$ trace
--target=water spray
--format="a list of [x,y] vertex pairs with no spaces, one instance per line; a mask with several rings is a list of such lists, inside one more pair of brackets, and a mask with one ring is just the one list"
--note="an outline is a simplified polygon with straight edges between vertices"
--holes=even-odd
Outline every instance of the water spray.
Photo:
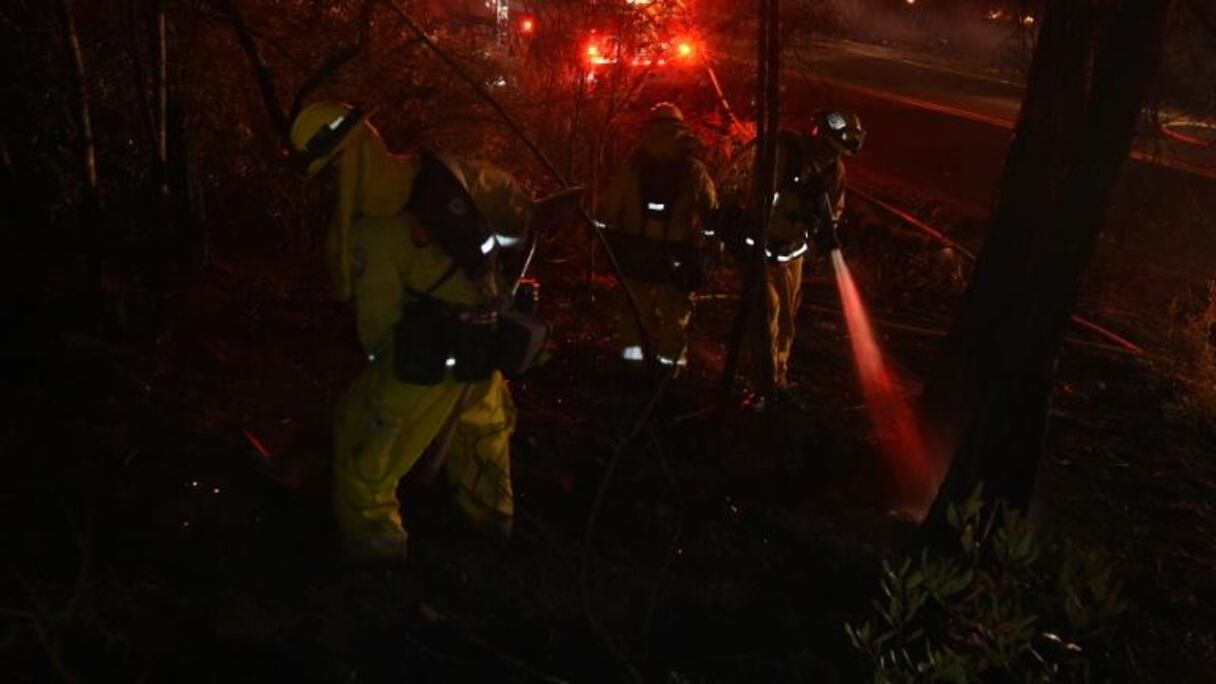
[[869,409],[881,452],[895,485],[895,492],[900,508],[921,517],[931,504],[938,482],[938,473],[930,464],[923,436],[910,403],[900,392],[899,383],[888,368],[874,333],[868,312],[840,248],[835,248],[830,254],[859,379],[866,404]]

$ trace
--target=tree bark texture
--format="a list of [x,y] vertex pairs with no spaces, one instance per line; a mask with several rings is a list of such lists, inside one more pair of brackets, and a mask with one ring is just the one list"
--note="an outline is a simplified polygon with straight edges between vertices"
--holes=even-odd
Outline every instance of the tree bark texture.
[[[767,297],[764,292],[766,274],[765,263],[765,242],[771,213],[775,168],[777,130],[780,114],[779,100],[780,82],[780,0],[759,0],[759,34],[757,44],[757,95],[755,161],[753,172],[752,202],[753,212],[749,234],[754,243],[751,253],[747,255],[742,294],[725,362],[720,388],[720,402],[725,404],[730,396],[744,346],[747,342],[749,329],[756,326],[758,317],[768,335],[766,320]],[[770,345],[756,345],[760,357],[750,361],[760,365],[759,374],[764,384],[759,390],[766,396],[772,393],[773,360]]]
[[982,482],[987,496],[1024,509],[1029,504],[1044,443],[1058,351],[1100,233],[1114,183],[1131,146],[1144,94],[1160,58],[1164,30],[1173,0],[1052,0],[1048,7],[1030,71],[1023,106],[1006,161],[1004,178],[989,233],[950,333],[922,398],[922,414],[933,453],[940,459],[954,458],[931,515],[940,515],[946,502],[962,499]]

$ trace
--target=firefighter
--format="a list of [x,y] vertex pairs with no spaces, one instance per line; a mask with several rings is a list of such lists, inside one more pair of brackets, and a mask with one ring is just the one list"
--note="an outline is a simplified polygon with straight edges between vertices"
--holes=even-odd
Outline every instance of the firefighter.
[[[309,177],[324,173],[336,183],[336,207],[327,238],[327,259],[337,299],[354,301],[358,338],[369,363],[340,400],[335,417],[333,507],[345,549],[352,561],[403,560],[408,544],[395,493],[399,482],[428,450],[439,453],[446,479],[454,490],[456,508],[479,530],[503,539],[509,535],[514,508],[508,449],[516,414],[502,370],[511,366],[518,373],[532,360],[501,352],[505,317],[516,317],[503,303],[508,298],[499,253],[521,241],[536,207],[507,173],[485,164],[432,155],[402,156],[392,154],[360,108],[323,101],[306,107],[292,123],[293,161]],[[527,338],[525,354],[536,354],[538,340]]]
[[[692,292],[702,287],[707,276],[709,254],[701,227],[716,206],[716,189],[703,164],[695,157],[696,139],[687,127],[681,111],[673,104],[663,103],[654,106],[647,116],[640,145],[611,181],[596,214],[608,228],[609,241],[625,273],[626,283],[635,297],[654,359],[659,365],[677,371],[686,364],[686,329],[692,314]],[[622,289],[618,294],[617,319],[621,360],[628,366],[641,367],[647,362],[636,317]]]
[[837,233],[845,201],[845,168],[842,157],[855,155],[864,144],[865,133],[857,116],[844,110],[821,110],[814,115],[809,133],[804,134],[788,130],[779,131],[773,207],[766,239],[766,325],[754,338],[753,354],[763,353],[767,345],[773,361],[770,383],[760,376],[760,365],[753,357],[751,365],[755,387],[762,388],[770,385],[781,396],[787,396],[789,362],[795,336],[795,320],[800,307],[804,263],[813,243],[828,252],[839,247]]

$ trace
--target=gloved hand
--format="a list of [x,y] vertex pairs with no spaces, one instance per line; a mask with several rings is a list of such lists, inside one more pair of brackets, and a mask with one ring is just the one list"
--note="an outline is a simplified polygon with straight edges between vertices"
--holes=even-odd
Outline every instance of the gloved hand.
[[840,229],[843,219],[830,223],[826,228],[825,242],[827,251],[829,252],[841,249],[840,233]]
[[834,250],[841,248],[840,235],[840,229],[844,219],[833,221],[825,221],[821,222],[814,232],[814,240],[818,248],[825,253],[829,253]]

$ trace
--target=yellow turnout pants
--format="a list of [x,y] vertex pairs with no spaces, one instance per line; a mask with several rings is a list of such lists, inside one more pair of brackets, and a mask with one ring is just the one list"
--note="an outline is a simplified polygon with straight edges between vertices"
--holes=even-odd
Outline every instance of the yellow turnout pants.
[[757,357],[767,346],[773,358],[773,384],[775,388],[787,388],[789,362],[796,334],[796,320],[801,303],[803,258],[796,258],[786,263],[766,263],[766,279],[765,290],[767,319],[761,316],[757,317],[762,324],[752,328],[757,332],[753,336],[751,357],[749,365],[753,382],[757,386],[763,386],[760,364]]
[[401,478],[409,472],[432,442],[448,443],[444,472],[455,490],[457,504],[476,526],[484,526],[509,521],[514,511],[509,459],[509,440],[515,424],[515,410],[505,381],[497,371],[486,381],[465,384],[449,378],[434,387],[399,382],[394,373],[391,354],[387,354],[358,376],[339,404],[336,412],[333,505],[339,529],[348,552],[355,557],[392,556],[404,551],[406,536],[395,491]]
[[[660,362],[667,365],[682,364],[686,337],[686,331],[691,317],[693,304],[690,294],[668,283],[653,282],[631,279],[627,279],[628,285],[636,298],[641,318],[649,339],[652,353],[656,354]],[[628,361],[643,362],[640,335],[635,317],[623,288],[617,288],[617,319],[619,340],[623,358]]]

